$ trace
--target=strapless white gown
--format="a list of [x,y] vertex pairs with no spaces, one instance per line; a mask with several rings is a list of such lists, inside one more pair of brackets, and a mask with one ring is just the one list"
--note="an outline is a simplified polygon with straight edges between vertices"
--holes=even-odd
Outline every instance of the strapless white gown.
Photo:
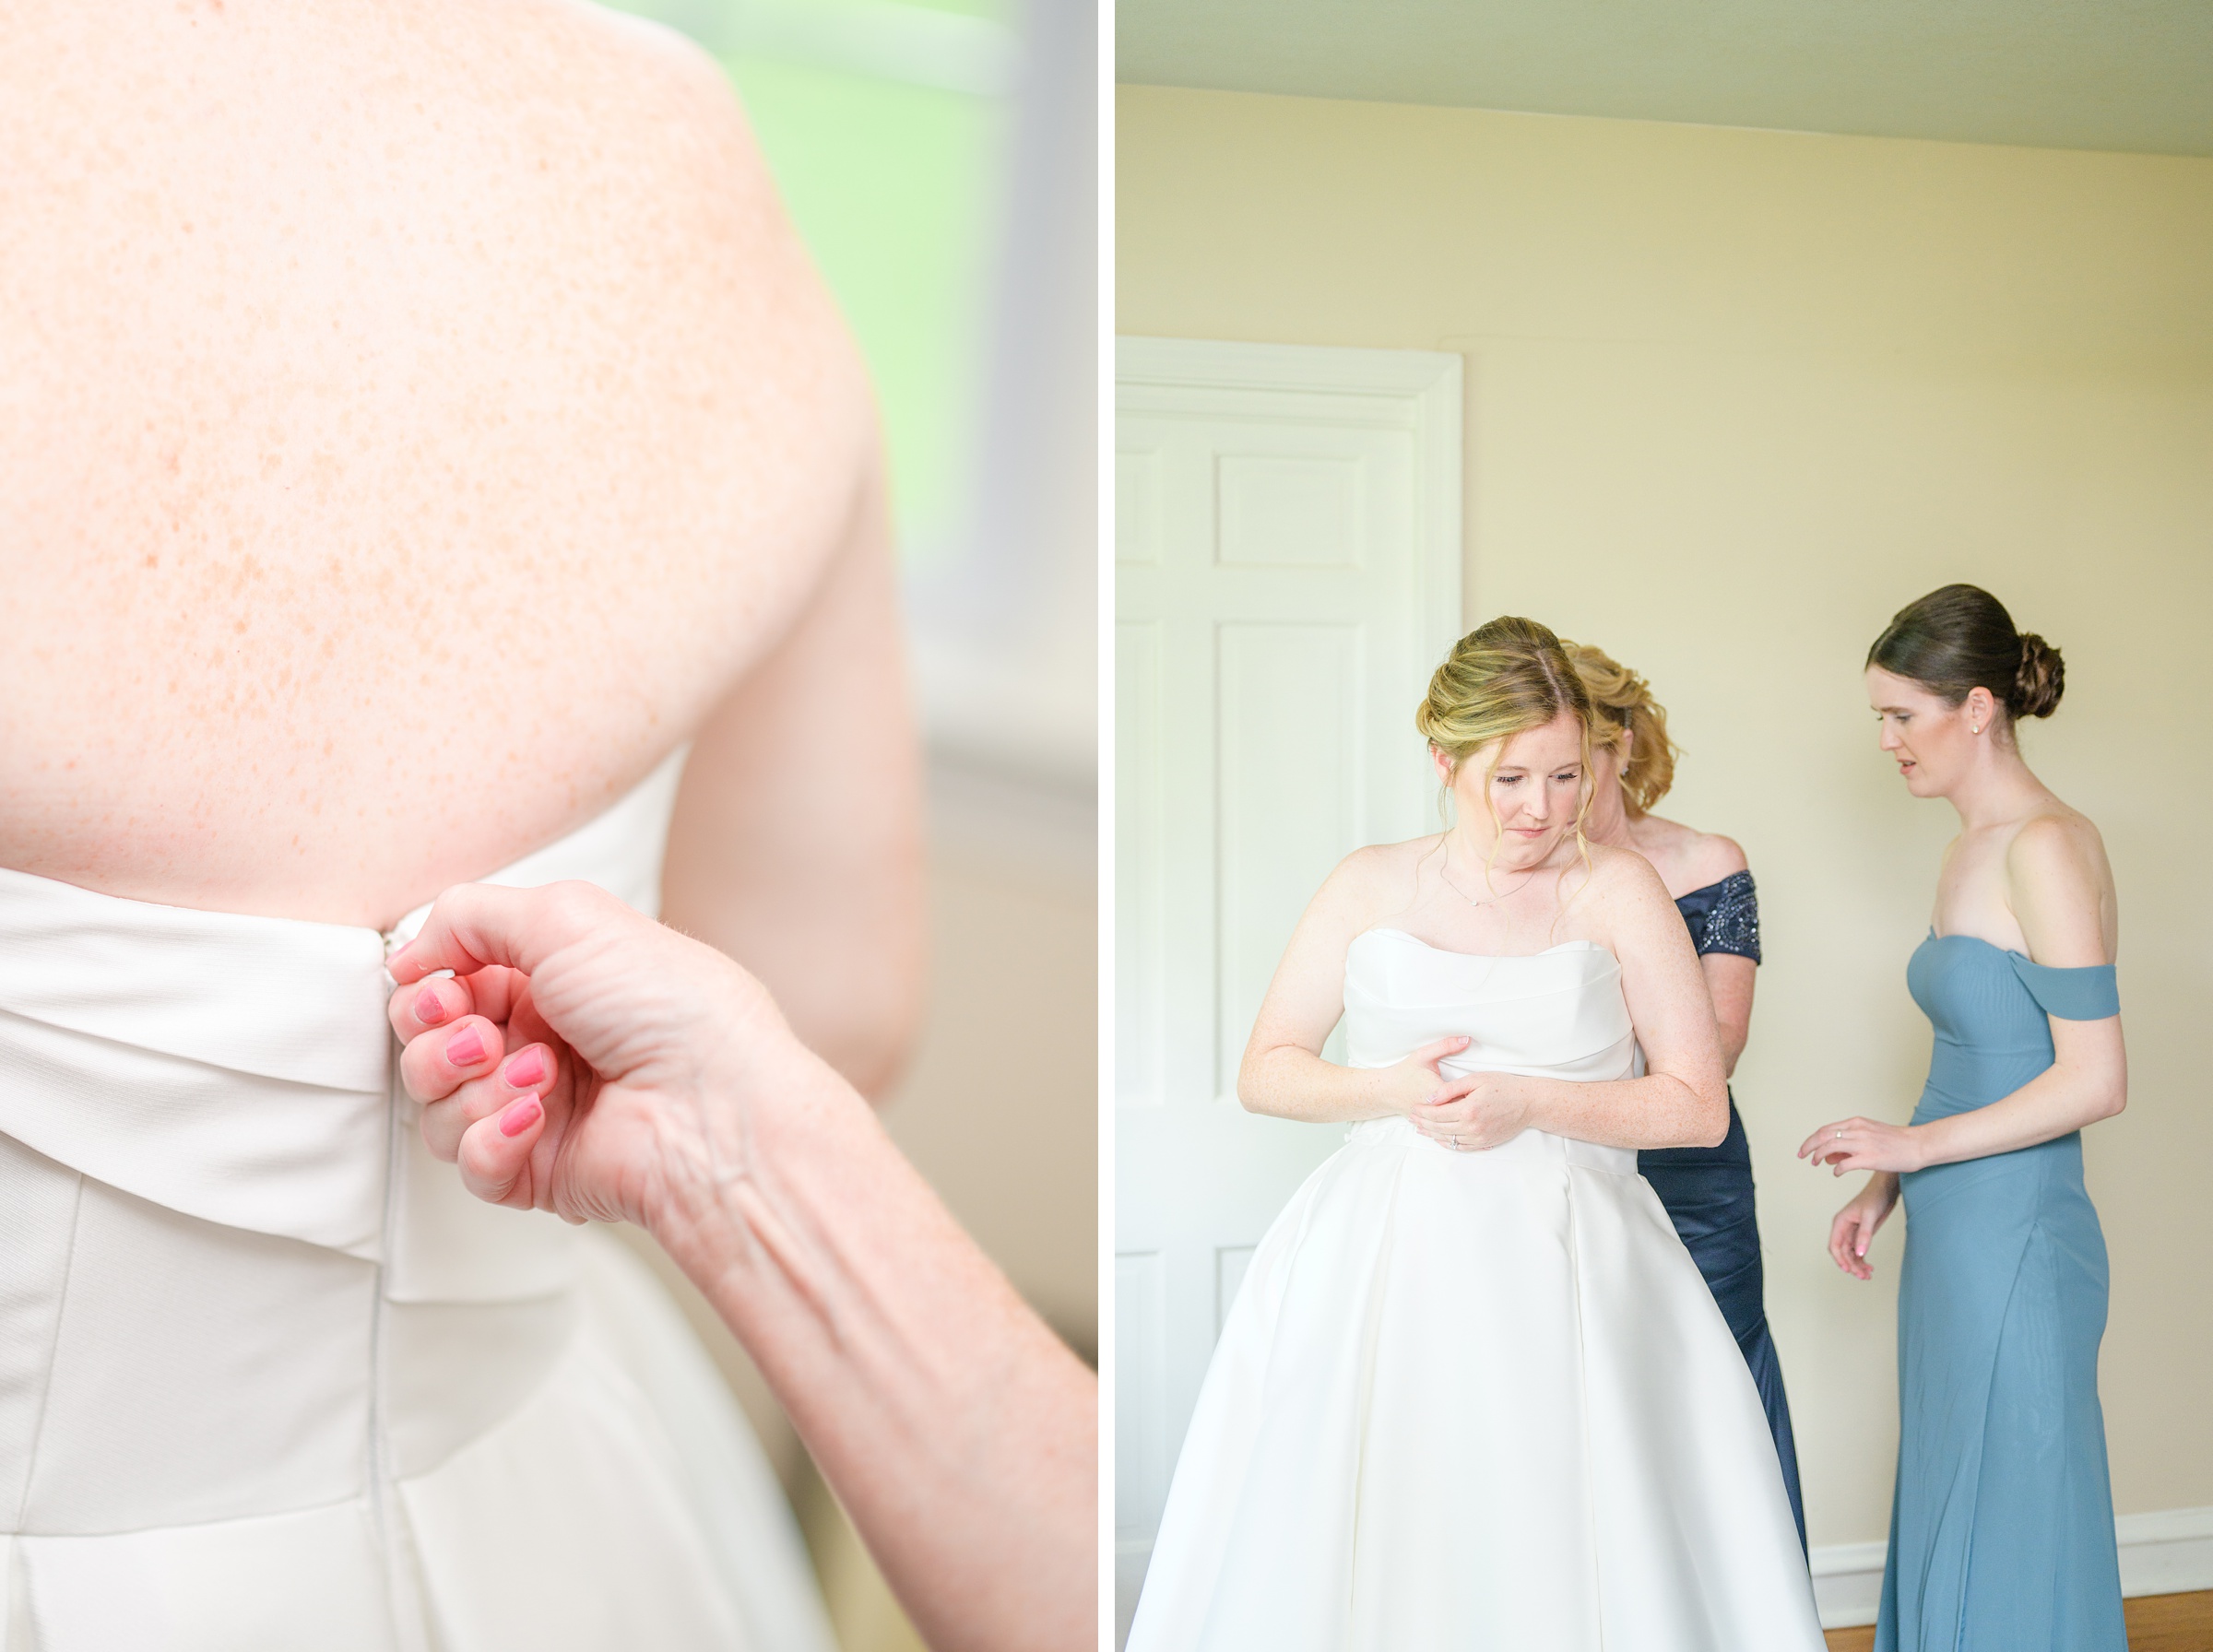
[[[383,960],[422,915],[396,932],[195,911],[116,899],[22,873],[0,871],[0,1596],[3,1652],[827,1652],[833,1642],[788,1507],[726,1388],[663,1291],[610,1235],[476,1202],[420,1143],[417,1108],[397,1087]],[[613,810],[495,878],[519,886],[582,877],[653,913],[680,753]]]
[[[1629,1151],[1530,1131],[1489,1152],[1451,1151],[1395,1119],[1364,1124],[1304,1184],[1257,1248],[1224,1328],[1183,1449],[1127,1646],[1140,1652],[1819,1652],[1824,1645],[1772,1439],[1752,1378],[1711,1295]],[[1446,1073],[1494,1070],[1593,1082],[1633,1076],[1638,1056],[1614,955],[1586,941],[1512,959],[1462,956],[1387,928],[1362,934],[1348,952],[1344,997],[1349,1065],[1376,1068],[1448,1034],[1473,1040]]]

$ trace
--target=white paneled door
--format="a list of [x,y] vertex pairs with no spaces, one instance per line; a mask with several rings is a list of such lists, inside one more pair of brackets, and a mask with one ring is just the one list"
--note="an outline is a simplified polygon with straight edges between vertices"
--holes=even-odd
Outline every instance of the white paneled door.
[[1305,1175],[1341,1142],[1344,1127],[1294,1125],[1245,1114],[1234,1098],[1237,1068],[1261,996],[1301,910],[1334,863],[1354,847],[1436,829],[1436,791],[1412,717],[1430,673],[1460,631],[1461,358],[1426,353],[1123,339],[1118,347],[1117,514],[1117,1410],[1118,1609],[1125,1634],[1174,1464],[1217,1332],[1254,1245]]

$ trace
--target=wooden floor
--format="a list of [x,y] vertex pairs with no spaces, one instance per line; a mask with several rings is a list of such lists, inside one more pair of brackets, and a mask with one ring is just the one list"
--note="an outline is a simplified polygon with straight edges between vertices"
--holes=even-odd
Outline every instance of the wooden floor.
[[[2213,1652],[2213,1590],[2191,1593],[2132,1598],[2124,1602],[2130,1652]],[[1826,1637],[1830,1652],[1872,1652],[1874,1626],[1827,1631]]]

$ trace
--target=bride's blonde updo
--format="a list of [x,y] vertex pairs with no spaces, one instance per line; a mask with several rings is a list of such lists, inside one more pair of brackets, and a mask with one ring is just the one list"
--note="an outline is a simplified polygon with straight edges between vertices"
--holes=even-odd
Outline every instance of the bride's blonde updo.
[[1595,646],[1564,640],[1562,647],[1591,698],[1596,716],[1590,741],[1594,749],[1618,750],[1625,732],[1633,736],[1630,759],[1618,773],[1626,810],[1632,819],[1647,814],[1669,792],[1679,750],[1667,735],[1665,708],[1653,699],[1648,681]]
[[[1593,719],[1591,698],[1558,638],[1549,628],[1529,619],[1508,616],[1493,620],[1462,637],[1435,673],[1415,717],[1416,729],[1457,769],[1470,755],[1487,745],[1547,725],[1565,711],[1575,717],[1582,729],[1582,757],[1588,769]],[[1574,826],[1580,846],[1590,796],[1586,785]]]

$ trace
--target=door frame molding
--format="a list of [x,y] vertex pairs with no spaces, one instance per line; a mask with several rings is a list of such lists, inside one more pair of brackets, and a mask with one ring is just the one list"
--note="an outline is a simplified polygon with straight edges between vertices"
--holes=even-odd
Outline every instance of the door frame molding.
[[[1406,686],[1417,699],[1434,668],[1462,633],[1464,411],[1465,360],[1455,353],[1123,336],[1116,339],[1114,401],[1116,452],[1122,414],[1214,412],[1250,423],[1312,423],[1404,432],[1411,438],[1414,471],[1409,499],[1411,631],[1420,659]],[[1152,1551],[1154,1538],[1121,1535],[1121,1486],[1102,1498],[1104,1518],[1116,1536],[1112,1559],[1117,1646],[1121,1645]],[[1129,1131],[1165,1127],[1161,1109],[1126,1106],[1116,1082],[1102,1092],[1102,1150],[1111,1155],[1110,1203],[1118,1219],[1130,1189],[1121,1185],[1120,1150]],[[1118,1317],[1123,1233],[1102,1254],[1103,1353],[1118,1378],[1130,1355]],[[1239,1114],[1233,1098],[1210,1096],[1203,1120],[1269,1144],[1269,1128],[1288,1134],[1313,1128]],[[1118,879],[1111,871],[1102,881],[1102,910],[1111,924]],[[1101,1416],[1103,1436],[1118,1457],[1117,1416]],[[1165,1402],[1166,1377],[1156,1374],[1154,1387]],[[1106,1049],[1116,1049],[1115,1028],[1104,1028]],[[1115,559],[1110,551],[1101,558],[1111,576]],[[1130,1390],[1118,1387],[1117,1411]],[[1115,601],[1109,624],[1122,617]]]
[[1120,336],[1116,338],[1115,386],[1118,410],[1125,389],[1152,385],[1236,393],[1258,392],[1316,398],[1331,422],[1371,423],[1413,431],[1416,458],[1417,627],[1431,658],[1439,662],[1463,632],[1463,425],[1465,359],[1461,353]]

